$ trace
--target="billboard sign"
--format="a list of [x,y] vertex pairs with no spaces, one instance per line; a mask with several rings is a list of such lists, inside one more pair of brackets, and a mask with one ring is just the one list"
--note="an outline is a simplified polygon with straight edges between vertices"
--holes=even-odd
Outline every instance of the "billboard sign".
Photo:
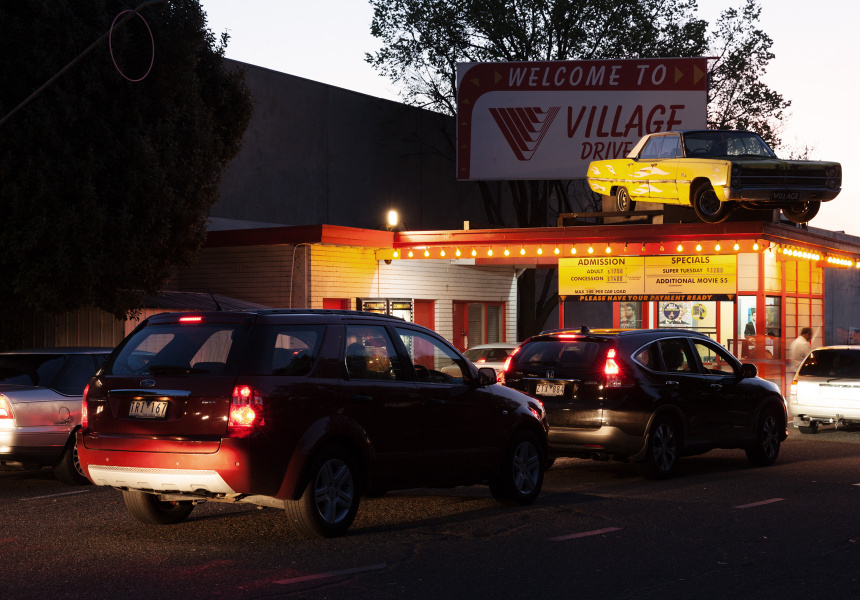
[[538,179],[563,179],[584,178],[589,161],[625,157],[644,134],[670,130],[706,128],[707,58],[667,58],[584,61],[458,63],[457,178],[463,180]]
[[722,300],[733,300],[737,292],[737,257],[733,255],[698,255],[694,256],[632,256],[559,258],[559,294],[568,300],[583,301],[616,301],[631,302],[660,301],[669,303]]

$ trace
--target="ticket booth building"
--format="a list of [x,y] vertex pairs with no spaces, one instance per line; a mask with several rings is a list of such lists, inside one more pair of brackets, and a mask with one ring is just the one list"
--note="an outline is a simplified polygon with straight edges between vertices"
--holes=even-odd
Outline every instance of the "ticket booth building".
[[682,328],[698,330],[717,340],[743,361],[756,363],[760,376],[778,384],[785,393],[794,371],[788,363],[788,347],[805,326],[813,329],[812,347],[844,341],[825,329],[825,276],[835,270],[860,269],[860,244],[821,230],[809,230],[787,224],[755,221],[717,224],[621,224],[548,228],[429,232],[402,232],[395,235],[394,248],[379,250],[377,258],[402,261],[446,258],[478,264],[510,264],[526,268],[558,268],[558,328],[578,328],[584,324],[592,328]]

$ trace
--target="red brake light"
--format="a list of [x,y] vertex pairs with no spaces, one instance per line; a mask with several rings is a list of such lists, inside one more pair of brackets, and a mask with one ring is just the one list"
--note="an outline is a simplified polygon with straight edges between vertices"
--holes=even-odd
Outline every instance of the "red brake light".
[[620,374],[620,369],[615,359],[616,353],[615,349],[609,349],[607,353],[607,359],[605,365],[604,371],[607,376],[612,376]]
[[179,320],[180,323],[199,323],[203,320],[202,316],[187,316],[185,317],[180,317]]
[[84,389],[83,393],[81,409],[81,424],[82,428],[88,428],[88,413],[87,398],[88,394],[89,384],[87,384]]
[[242,435],[250,433],[254,427],[264,425],[263,412],[264,401],[261,393],[253,387],[246,385],[240,385],[234,387],[231,399],[228,426],[230,433]]
[[14,417],[11,410],[11,406],[7,398],[0,393],[0,419],[13,419]]
[[616,359],[616,351],[614,348],[610,348],[607,352],[605,365],[604,366],[604,374],[606,377],[606,387],[618,387],[626,384],[627,383],[622,375],[621,369]]

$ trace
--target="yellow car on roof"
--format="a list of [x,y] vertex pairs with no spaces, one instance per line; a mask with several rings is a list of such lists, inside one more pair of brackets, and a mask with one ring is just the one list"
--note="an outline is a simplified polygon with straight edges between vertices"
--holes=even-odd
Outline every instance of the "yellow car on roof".
[[693,130],[656,133],[643,137],[626,158],[590,162],[586,179],[594,192],[613,197],[619,212],[633,211],[637,201],[691,206],[701,221],[712,223],[724,222],[735,209],[780,209],[788,220],[795,223],[806,223],[818,213],[821,203],[835,198],[841,190],[841,165],[837,162],[780,159],[760,136],[748,131],[722,130]]

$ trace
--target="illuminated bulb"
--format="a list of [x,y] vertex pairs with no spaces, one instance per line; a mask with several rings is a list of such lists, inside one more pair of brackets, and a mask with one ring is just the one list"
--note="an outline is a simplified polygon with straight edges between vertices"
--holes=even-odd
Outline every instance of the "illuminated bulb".
[[696,247],[696,251],[700,251],[699,252],[703,249],[702,248],[701,244],[697,244]]
[[510,252],[508,248],[506,247],[504,250],[504,254],[505,256],[509,256],[510,254]]
[[542,255],[543,253],[542,247],[539,246],[538,250],[537,248],[537,253],[538,255]]
[[679,243],[677,247],[677,251],[680,252],[684,251],[683,250],[683,245]]
[[737,251],[741,248],[740,247],[738,243],[735,243],[733,248],[734,248],[735,251]]
[[524,247],[521,247],[520,252],[521,255],[525,255],[526,252]]
[[756,241],[753,245],[753,249],[754,251],[758,251],[760,247],[758,243]]
[[455,256],[459,257],[461,256],[461,252],[459,248],[457,248],[455,252]]
[[425,249],[424,254],[425,257],[429,257],[430,255],[429,250],[427,249]]
[[442,249],[440,253],[440,256],[445,257],[446,255],[446,253],[444,249]]
[[471,252],[471,256],[474,257],[478,254],[477,253],[475,249],[473,248]]
[[487,254],[489,256],[493,256],[493,252],[492,248],[489,248]]
[[718,251],[718,253],[721,249],[721,245],[718,243],[716,243],[715,247],[715,251]]
[[394,259],[399,257],[399,255],[398,251],[395,250],[393,254]]
[[559,255],[560,254],[560,250],[559,247],[556,246],[554,249],[554,253],[555,255]]
[[578,252],[577,251],[575,247],[571,247],[570,253],[573,255],[574,255]]
[[414,256],[413,251],[411,250],[409,250],[408,255],[410,258]]
[[607,244],[605,251],[608,254],[612,252],[611,248],[609,244]]
[[589,246],[588,251],[589,254],[593,254],[594,250],[592,246]]

